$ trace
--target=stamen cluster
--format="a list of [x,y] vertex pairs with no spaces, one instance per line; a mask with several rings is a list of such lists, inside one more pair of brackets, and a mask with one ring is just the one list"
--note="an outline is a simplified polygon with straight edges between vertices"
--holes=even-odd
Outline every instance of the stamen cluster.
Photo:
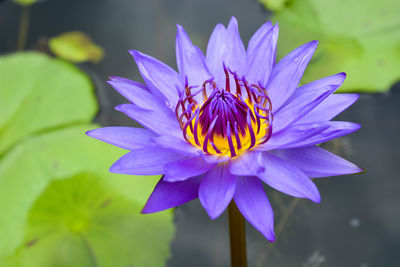
[[[186,141],[202,149],[204,153],[209,154],[229,155],[230,157],[234,157],[238,155],[243,151],[251,149],[258,144],[262,144],[268,141],[272,133],[272,105],[265,88],[260,84],[249,84],[245,77],[239,78],[237,74],[229,69],[224,64],[225,82],[225,88],[220,88],[214,80],[214,78],[207,80],[202,84],[201,88],[196,91],[197,86],[189,86],[187,78],[185,84],[185,90],[179,90],[180,96],[178,103],[175,109],[175,113]],[[203,101],[199,104],[201,97]]]

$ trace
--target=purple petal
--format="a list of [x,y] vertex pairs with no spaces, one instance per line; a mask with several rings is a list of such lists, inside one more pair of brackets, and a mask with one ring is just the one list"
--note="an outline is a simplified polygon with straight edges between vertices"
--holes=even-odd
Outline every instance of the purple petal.
[[275,154],[289,162],[293,165],[300,169],[308,176],[313,178],[322,177],[341,175],[352,174],[359,173],[364,171],[363,169],[344,159],[320,147],[316,146],[309,146],[309,147],[281,150],[274,151],[274,155]]
[[262,36],[256,35],[250,40],[249,47],[247,51],[247,61],[248,69],[246,75],[246,79],[255,83],[259,82],[263,85],[266,85],[268,81],[276,59],[276,45],[278,37],[279,30],[278,25],[276,25],[268,32],[267,32]]
[[253,35],[249,41],[248,47],[247,50],[247,54],[252,53],[254,53],[257,49],[258,45],[259,45],[261,40],[265,37],[265,35],[269,33],[273,26],[271,22],[269,21],[268,21],[262,25]]
[[272,103],[273,110],[276,112],[287,100],[294,92],[298,85],[301,79],[305,69],[314,53],[317,47],[318,41],[312,41],[301,46],[291,52],[278,62],[275,66],[272,71],[271,77],[267,87],[267,90]]
[[259,151],[248,151],[239,157],[232,159],[231,160],[229,166],[229,171],[233,174],[240,176],[246,176],[250,175],[253,176],[257,176],[257,174],[263,172],[265,169],[263,165],[262,153]]
[[289,99],[286,105],[283,106],[279,111],[274,114],[274,122],[273,127],[275,133],[276,133],[283,129],[292,123],[292,122],[297,121],[313,109],[336,90],[336,89],[340,87],[346,77],[345,73],[339,73],[304,85],[297,89],[294,93]]
[[154,112],[150,110],[144,109],[132,104],[121,104],[114,108],[117,110],[124,113],[131,118],[143,126],[154,132],[158,134],[165,135],[170,135],[178,137],[176,138],[181,138],[182,132],[178,124],[177,120],[175,120],[167,114],[162,114]]
[[141,74],[146,84],[153,94],[159,96],[157,97],[164,96],[167,101],[166,105],[173,109],[178,101],[178,95],[176,87],[182,84],[177,73],[171,68],[167,65],[159,61],[152,57],[139,52],[134,50],[129,51],[133,56]]
[[276,134],[273,132],[271,137],[268,142],[262,145],[257,146],[257,150],[266,151],[266,150],[281,149],[286,148],[295,147],[299,144],[320,133],[331,126],[326,122],[321,122],[319,123],[301,124],[293,125],[280,132]]
[[156,186],[143,209],[142,208],[142,213],[153,213],[178,206],[190,201],[198,197],[198,192],[200,184],[202,177],[195,177],[184,181],[171,183],[170,182],[166,182],[161,179]]
[[236,190],[234,196],[234,200],[238,208],[243,215],[247,220],[251,224],[267,238],[271,242],[275,242],[274,226],[274,222],[273,211],[269,201],[266,195],[262,184],[257,177],[239,177],[237,180]]
[[220,163],[225,162],[230,160],[230,157],[228,156],[223,156],[208,154],[206,154],[202,151],[198,151],[198,153],[203,159],[204,160],[209,163]]
[[214,76],[222,70],[222,63],[221,59],[223,58],[224,52],[226,48],[226,39],[227,34],[225,26],[221,24],[217,24],[213,31],[211,35],[207,46],[206,59],[207,64],[208,68]]
[[189,37],[181,25],[177,25],[176,48],[176,53],[178,69],[184,81],[186,75],[187,76],[189,85],[193,85],[201,87],[204,82],[205,81],[211,78],[211,75],[207,68],[204,55],[198,47],[194,46],[191,41]]
[[169,182],[173,182],[185,180],[191,177],[199,175],[204,173],[208,171],[217,165],[215,164],[205,162],[201,157],[197,157],[195,158],[187,158],[171,162],[165,165],[164,170],[165,175],[164,180]]
[[246,68],[246,54],[244,46],[239,34],[237,20],[233,17],[232,17],[226,30],[220,23],[215,29],[210,38],[207,50],[207,64],[217,83],[220,87],[225,87],[225,76],[223,68],[223,62],[231,70],[236,72],[240,77],[245,74]]
[[207,212],[211,219],[217,218],[225,209],[231,201],[235,191],[236,183],[236,176],[230,174],[227,168],[221,165],[218,165],[206,174],[200,186],[199,191],[199,198],[201,203]]
[[154,137],[150,140],[154,143],[162,148],[173,150],[183,154],[185,154],[189,156],[198,156],[199,149],[190,144],[183,139],[183,137],[169,136],[163,135],[165,136],[160,136]]
[[296,197],[303,198],[307,198],[317,203],[321,202],[321,198],[317,188],[310,178],[305,175],[302,171],[290,163],[278,157],[267,152],[263,154],[263,160],[265,171],[259,174],[258,173],[258,177],[270,186],[286,194]]
[[328,121],[332,119],[353,104],[359,98],[359,94],[333,94],[316,107],[309,113],[304,117],[299,120],[299,123],[307,123],[321,121]]
[[164,102],[153,95],[147,90],[146,86],[137,82],[127,79],[120,77],[112,76],[114,77],[110,77],[110,81],[107,82],[123,96],[131,102],[142,108],[152,110],[158,112],[173,112],[165,104]]
[[164,173],[164,165],[170,162],[178,160],[184,157],[183,156],[172,151],[154,147],[149,148],[145,148],[132,151],[128,153],[123,156],[110,167],[110,172],[123,174],[136,175],[159,175]]
[[323,143],[329,140],[337,138],[351,133],[361,128],[361,125],[356,123],[340,121],[329,121],[327,122],[323,122],[300,124],[291,125],[284,130],[272,136],[270,140],[265,144],[256,148],[262,151],[276,149],[283,149],[301,147],[309,146]]
[[152,146],[154,146],[150,139],[156,135],[150,131],[146,129],[137,128],[131,127],[106,127],[102,128],[91,130],[85,133],[89,136],[97,139],[128,150],[132,150]]
[[239,76],[245,74],[246,66],[246,53],[245,48],[241,39],[238,28],[238,24],[236,18],[232,17],[227,28],[227,39],[226,41],[230,42],[230,49],[226,51],[225,56],[223,60],[228,68],[229,67],[232,70],[237,72]]
[[348,122],[344,121],[329,121],[324,124],[329,125],[329,127],[323,131],[311,137],[296,144],[291,146],[287,146],[287,148],[291,148],[309,146],[323,143],[330,140],[349,134],[360,129],[361,125],[357,123]]

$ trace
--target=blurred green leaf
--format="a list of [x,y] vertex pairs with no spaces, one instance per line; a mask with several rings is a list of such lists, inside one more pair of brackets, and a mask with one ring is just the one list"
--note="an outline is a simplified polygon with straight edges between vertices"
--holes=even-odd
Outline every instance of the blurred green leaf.
[[38,1],[36,0],[12,0],[15,2],[23,6],[28,6],[33,4]]
[[37,53],[22,53],[0,57],[0,210],[0,266],[20,267],[74,266],[163,266],[170,253],[168,248],[174,232],[171,211],[150,215],[141,215],[140,210],[159,178],[155,176],[125,176],[108,173],[107,168],[125,152],[122,150],[87,137],[84,132],[98,126],[86,124],[92,120],[97,108],[90,79],[72,64]]
[[0,57],[0,156],[17,142],[30,135],[59,127],[85,122],[90,122],[97,110],[97,105],[93,90],[93,86],[88,76],[72,64],[56,59],[51,58],[43,54],[30,52],[31,53],[18,53]]
[[59,35],[59,36],[51,38],[49,41],[49,47],[52,53],[59,57],[69,61],[76,62],[82,62],[89,61],[98,62],[104,57],[104,52],[102,48],[94,43],[89,36],[81,32],[67,32]]
[[282,10],[285,6],[285,4],[293,0],[259,0],[260,3],[267,9],[271,11],[278,11]]
[[130,176],[118,175],[105,172],[106,166],[110,166],[115,159],[121,156],[124,152],[102,142],[90,139],[84,135],[85,130],[96,128],[96,125],[70,127],[26,139],[17,146],[0,161],[0,207],[2,211],[0,223],[0,266],[130,266],[162,266],[169,255],[169,244],[174,232],[171,211],[150,215],[141,215],[140,210],[158,179],[156,176]]
[[325,76],[344,71],[348,74],[346,81],[339,91],[357,91],[372,92],[387,91],[394,83],[400,79],[400,18],[399,14],[400,6],[400,1],[392,0],[382,0],[378,2],[371,0],[360,1],[356,0],[339,1],[333,0],[292,0],[283,11],[275,13],[272,20],[278,22],[280,27],[280,35],[278,47],[278,56],[282,57],[296,47],[311,40],[320,40],[318,50],[304,76],[303,82],[308,82]]

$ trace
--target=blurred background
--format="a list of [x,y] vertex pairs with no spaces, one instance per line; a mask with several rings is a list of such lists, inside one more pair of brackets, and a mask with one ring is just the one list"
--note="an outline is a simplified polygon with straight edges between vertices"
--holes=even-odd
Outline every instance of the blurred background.
[[268,20],[280,23],[278,58],[305,42],[316,39],[320,40],[319,47],[303,79],[303,83],[342,71],[348,75],[341,92],[361,92],[361,99],[336,119],[362,123],[362,129],[354,134],[323,144],[327,148],[368,170],[363,174],[319,179],[315,180],[323,198],[319,206],[306,200],[292,198],[267,188],[275,213],[276,242],[272,245],[250,225],[246,225],[249,266],[353,267],[400,266],[400,178],[397,170],[400,154],[400,2],[396,0],[346,0],[205,0],[201,1],[173,0],[105,0],[101,1],[55,0],[7,0],[0,3],[0,266],[230,266],[228,224],[227,213],[212,222],[197,200],[172,210],[153,215],[141,215],[140,210],[159,177],[138,177],[109,174],[108,167],[125,151],[86,137],[84,131],[101,126],[139,126],[112,108],[127,101],[106,83],[109,76],[114,75],[142,81],[137,68],[128,50],[133,49],[149,54],[175,68],[175,44],[176,24],[183,25],[194,43],[205,51],[210,34],[217,23],[227,24],[232,15],[238,19],[241,36],[245,45],[258,27]]

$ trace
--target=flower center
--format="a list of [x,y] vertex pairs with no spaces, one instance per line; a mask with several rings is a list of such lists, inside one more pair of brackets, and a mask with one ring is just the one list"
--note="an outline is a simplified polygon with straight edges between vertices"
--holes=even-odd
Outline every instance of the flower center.
[[[259,144],[262,144],[268,141],[272,133],[272,105],[265,88],[260,84],[250,84],[246,81],[245,77],[239,78],[237,74],[224,66],[224,70],[226,79],[225,88],[219,88],[213,79],[205,81],[199,90],[192,92],[196,87],[188,85],[186,78],[185,92],[181,92],[179,100],[175,110],[177,118],[180,124],[185,140],[189,143],[203,150],[204,153],[235,157]],[[231,82],[233,86],[231,90]]]

